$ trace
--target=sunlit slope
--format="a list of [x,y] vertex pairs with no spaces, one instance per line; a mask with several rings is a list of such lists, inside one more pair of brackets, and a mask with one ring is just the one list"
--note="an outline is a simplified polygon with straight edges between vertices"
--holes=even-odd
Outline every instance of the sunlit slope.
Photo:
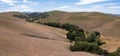
[[90,53],[80,52],[70,52],[69,50],[69,46],[70,44],[66,38],[66,35],[64,35],[68,32],[67,31],[60,29],[50,27],[38,24],[30,23],[27,22],[21,19],[14,17],[13,18],[13,14],[16,12],[11,12],[7,13],[1,13],[0,16],[0,56],[81,56],[79,55],[84,56],[95,56],[97,55],[88,54]]
[[98,12],[70,12],[56,11],[50,11],[52,12],[48,12],[49,16],[43,19],[39,19],[38,21],[43,22],[53,22],[68,23],[73,24],[78,26],[84,29],[89,30],[96,30],[100,32],[102,32],[100,33],[106,36],[119,37],[120,37],[120,33],[119,35],[120,31],[120,18],[115,16],[109,15],[111,14],[106,14]]

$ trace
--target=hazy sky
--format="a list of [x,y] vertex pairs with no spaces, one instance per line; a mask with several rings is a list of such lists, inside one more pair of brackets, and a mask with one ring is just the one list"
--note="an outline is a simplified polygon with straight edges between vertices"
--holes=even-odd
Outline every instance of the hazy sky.
[[83,11],[91,12],[91,11],[108,13],[120,14],[120,0],[0,0],[0,12],[13,11],[28,12],[42,12],[47,11],[58,10],[72,12],[85,12]]

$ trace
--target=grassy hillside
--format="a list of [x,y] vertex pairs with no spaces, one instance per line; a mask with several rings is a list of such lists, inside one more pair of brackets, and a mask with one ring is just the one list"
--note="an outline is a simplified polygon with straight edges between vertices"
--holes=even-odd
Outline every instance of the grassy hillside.
[[[64,35],[68,32],[66,31],[61,29],[55,28],[50,27],[38,24],[32,23],[27,22],[22,19],[18,18],[13,16],[13,14],[16,14],[16,12],[10,12],[6,13],[1,13],[0,16],[0,56],[80,56],[78,55],[87,56],[95,56],[97,55],[93,55],[89,53],[83,52],[70,52],[68,48],[70,43],[66,41],[69,41],[66,39],[66,35]],[[19,14],[18,11],[17,13]]]
[[120,33],[119,35],[120,31],[120,26],[118,25],[120,25],[119,21],[120,23],[120,18],[118,17],[113,16],[109,14],[106,14],[98,12],[70,12],[56,11],[50,11],[52,12],[48,12],[49,16],[45,18],[41,19],[40,19],[37,21],[44,22],[53,22],[68,23],[73,24],[78,26],[87,30],[93,30],[100,31],[103,35],[108,36],[116,37],[120,37]]
[[56,11],[47,12],[49,13],[49,16],[45,18],[41,19],[40,19],[37,21],[44,22],[55,22],[64,23],[68,23],[73,24],[79,26],[79,27],[89,31],[89,30],[92,31],[90,30],[98,31],[102,34],[102,38],[101,39],[106,42],[106,44],[102,46],[101,47],[105,49],[106,49],[111,52],[116,50],[120,45],[119,43],[120,39],[119,41],[120,37],[120,17],[118,17],[108,14],[97,12],[70,12]]

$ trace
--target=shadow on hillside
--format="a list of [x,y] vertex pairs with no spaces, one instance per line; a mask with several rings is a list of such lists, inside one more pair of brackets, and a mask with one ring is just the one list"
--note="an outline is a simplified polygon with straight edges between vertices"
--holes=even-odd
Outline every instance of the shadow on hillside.
[[[27,34],[20,34],[22,35],[30,37],[39,38],[51,40],[57,40],[55,39],[45,37],[37,36],[39,35]],[[66,42],[70,42],[68,41],[63,41]],[[58,40],[56,41],[60,41],[62,40]]]
[[56,39],[46,38],[48,37],[43,37],[31,34],[20,34],[22,35],[30,37],[40,38],[45,39],[49,39],[54,40]]

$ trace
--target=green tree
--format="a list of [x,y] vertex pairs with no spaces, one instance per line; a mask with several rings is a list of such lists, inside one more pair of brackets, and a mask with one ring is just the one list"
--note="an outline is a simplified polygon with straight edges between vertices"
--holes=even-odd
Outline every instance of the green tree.
[[75,42],[75,44],[70,46],[70,50],[73,51],[84,51],[97,54],[101,55],[108,56],[109,53],[105,50],[104,50],[98,46],[93,44],[94,43],[89,43],[85,41],[78,41],[80,42]]
[[83,32],[75,30],[76,31],[70,31],[66,34],[68,39],[71,41],[84,41],[85,40],[85,36]]
[[97,45],[101,45],[106,43],[104,41],[103,43],[100,39],[100,33],[96,31],[89,33],[86,40],[87,40],[87,42],[93,43]]

